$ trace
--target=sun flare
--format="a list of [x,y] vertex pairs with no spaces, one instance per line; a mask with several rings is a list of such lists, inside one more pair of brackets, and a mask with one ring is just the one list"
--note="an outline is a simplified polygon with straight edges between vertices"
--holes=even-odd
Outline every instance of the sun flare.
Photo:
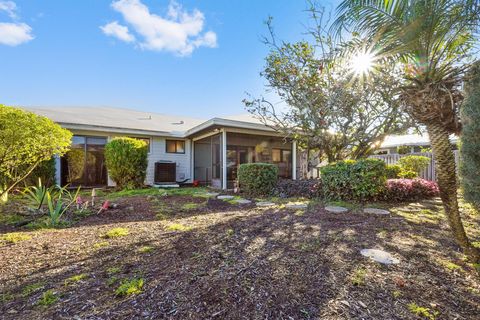
[[352,57],[351,62],[350,61],[352,71],[357,75],[361,75],[366,74],[373,68],[374,59],[374,55],[370,52],[358,52],[357,54]]

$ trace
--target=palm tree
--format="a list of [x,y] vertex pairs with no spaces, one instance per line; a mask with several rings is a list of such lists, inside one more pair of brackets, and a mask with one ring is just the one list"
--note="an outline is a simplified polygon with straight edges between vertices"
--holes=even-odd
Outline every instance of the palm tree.
[[456,240],[470,260],[476,263],[480,263],[480,251],[471,245],[463,225],[458,206],[456,172],[454,156],[449,139],[450,134],[458,134],[461,130],[458,113],[463,97],[461,87],[465,74],[472,62],[472,49],[475,45],[480,16],[480,0],[343,0],[337,9],[337,15],[333,27],[337,35],[343,34],[344,30],[358,33],[375,43],[375,53],[379,59],[399,62],[402,68],[403,82],[399,93],[406,111],[419,123],[425,126],[430,137],[433,153],[436,160],[437,179],[443,204],[451,229]]

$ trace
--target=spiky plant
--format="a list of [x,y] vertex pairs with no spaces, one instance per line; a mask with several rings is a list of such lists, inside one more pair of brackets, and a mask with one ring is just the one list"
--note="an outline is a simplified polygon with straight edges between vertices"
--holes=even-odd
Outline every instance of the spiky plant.
[[476,33],[480,19],[479,0],[343,0],[339,6],[336,19],[333,26],[339,35],[343,30],[356,31],[376,45],[372,53],[379,59],[394,61],[399,64],[403,71],[403,82],[399,93],[406,111],[419,123],[425,126],[429,135],[436,162],[437,179],[444,208],[451,228],[457,242],[471,260],[478,263],[480,259],[480,251],[472,246],[466,234],[458,208],[456,174],[454,156],[449,139],[450,134],[457,134],[462,130],[458,114],[463,98],[461,87],[466,70],[471,66],[472,48],[477,40]]

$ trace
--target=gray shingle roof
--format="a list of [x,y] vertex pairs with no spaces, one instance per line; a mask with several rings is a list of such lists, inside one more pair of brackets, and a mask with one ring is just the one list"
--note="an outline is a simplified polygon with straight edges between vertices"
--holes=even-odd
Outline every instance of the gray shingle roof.
[[118,128],[145,131],[159,132],[157,133],[167,132],[173,135],[180,135],[189,129],[206,121],[205,119],[198,119],[189,117],[169,115],[157,113],[118,108],[104,107],[25,107],[24,109],[31,111],[37,114],[45,116],[60,124],[68,128],[71,125],[80,125],[92,127],[111,128]]

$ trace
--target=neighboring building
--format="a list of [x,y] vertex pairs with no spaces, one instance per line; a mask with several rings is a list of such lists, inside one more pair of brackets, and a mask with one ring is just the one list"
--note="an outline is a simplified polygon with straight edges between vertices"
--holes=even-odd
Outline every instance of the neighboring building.
[[199,119],[123,109],[101,107],[95,108],[70,107],[66,108],[53,108],[34,107],[26,109],[40,115],[46,116],[74,134],[71,149],[65,156],[57,159],[57,182],[63,185],[68,184],[72,186],[114,186],[113,182],[109,179],[104,160],[104,146],[111,139],[118,136],[127,136],[144,140],[149,144],[149,162],[147,171],[146,184],[151,185],[158,183],[170,183],[178,181],[191,182],[196,179],[202,184],[222,188],[231,188],[236,179],[238,166],[243,163],[264,162],[276,164],[279,169],[279,176],[296,179],[297,173],[296,163],[297,155],[295,142],[287,141],[272,129],[264,125],[249,115],[243,115],[232,117],[214,118],[206,121]]
[[[431,147],[428,134],[417,134],[397,135],[393,135],[387,136],[379,148],[375,152],[375,154],[385,154],[412,153],[429,152]],[[458,137],[454,136],[451,136],[450,139],[453,149],[457,149],[456,145],[458,141]]]

